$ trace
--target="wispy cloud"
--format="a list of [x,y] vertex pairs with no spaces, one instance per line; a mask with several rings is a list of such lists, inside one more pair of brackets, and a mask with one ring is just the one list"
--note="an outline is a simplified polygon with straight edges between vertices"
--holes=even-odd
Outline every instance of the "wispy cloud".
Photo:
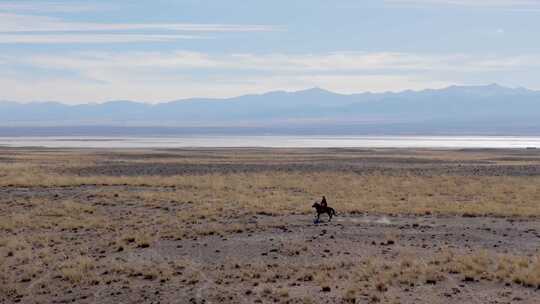
[[68,22],[55,17],[28,15],[5,13],[0,13],[0,32],[10,33],[19,32],[76,32],[99,31],[116,31],[139,30],[162,30],[192,32],[243,32],[270,31],[279,30],[276,27],[263,25],[246,25],[224,24],[203,24],[181,23],[98,23]]
[[74,1],[67,2],[53,1],[30,1],[21,0],[17,1],[4,1],[0,2],[0,11],[11,12],[47,13],[72,13],[76,12],[99,11],[107,10],[113,7],[109,5]]
[[280,53],[258,54],[249,53],[217,54],[183,51],[173,52],[132,52],[124,53],[94,52],[76,53],[62,56],[44,55],[36,55],[26,59],[26,63],[45,68],[58,68],[79,70],[98,69],[163,69],[168,70],[201,69],[240,70],[257,71],[286,72],[340,72],[401,71],[489,71],[528,68],[540,65],[540,56],[531,55],[511,56],[483,55],[479,56],[460,54],[430,54],[383,52],[368,53],[364,52],[337,52],[318,54],[292,54]]
[[390,4],[407,5],[450,5],[455,6],[478,7],[483,7],[515,9],[540,9],[540,1],[536,0],[385,0],[385,2]]
[[[15,67],[9,75],[5,69],[0,69],[0,85],[3,89],[4,98],[26,101],[31,100],[57,100],[75,103],[116,99],[130,99],[153,102],[201,96],[224,97],[275,90],[297,90],[317,86],[343,93],[366,91],[395,91],[409,89],[439,88],[451,84],[459,84],[468,76],[494,72],[503,75],[517,71],[540,69],[540,56],[468,56],[459,54],[370,53],[348,52],[338,52],[322,54],[292,54],[284,53],[262,54],[216,54],[197,52],[178,51],[174,52],[90,52],[55,55],[40,54],[26,55],[3,55],[0,60],[25,67],[25,71],[34,69],[37,73],[19,72]],[[497,78],[484,79],[497,82]]]
[[43,43],[116,43],[139,42],[164,42],[182,39],[209,38],[205,34],[211,33],[234,32],[263,32],[279,30],[276,27],[261,25],[215,24],[171,23],[101,23],[79,22],[68,22],[56,17],[7,13],[0,11],[0,43],[32,43],[36,44]]
[[30,34],[19,35],[9,34],[0,34],[0,44],[75,44],[73,43],[82,44],[123,43],[146,42],[169,42],[184,39],[205,39],[207,37],[187,35],[171,35],[149,34],[88,34],[84,35],[68,34],[44,34],[40,35]]

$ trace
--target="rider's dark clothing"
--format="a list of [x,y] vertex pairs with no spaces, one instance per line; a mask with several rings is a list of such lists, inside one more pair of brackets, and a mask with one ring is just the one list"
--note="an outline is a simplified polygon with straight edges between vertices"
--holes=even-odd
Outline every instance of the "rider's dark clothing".
[[325,196],[324,195],[321,202],[321,206],[323,207],[327,207],[328,206],[327,203]]

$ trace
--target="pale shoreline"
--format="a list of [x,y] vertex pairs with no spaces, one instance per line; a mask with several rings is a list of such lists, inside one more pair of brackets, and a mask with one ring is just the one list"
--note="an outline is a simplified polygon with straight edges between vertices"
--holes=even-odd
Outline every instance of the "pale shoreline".
[[64,136],[0,137],[0,146],[9,147],[81,148],[420,148],[463,149],[472,148],[514,149],[540,148],[540,137],[528,136],[321,136],[276,136],[272,135],[252,136],[240,136],[226,135],[224,136],[187,136],[159,137],[113,136],[109,137],[103,136]]

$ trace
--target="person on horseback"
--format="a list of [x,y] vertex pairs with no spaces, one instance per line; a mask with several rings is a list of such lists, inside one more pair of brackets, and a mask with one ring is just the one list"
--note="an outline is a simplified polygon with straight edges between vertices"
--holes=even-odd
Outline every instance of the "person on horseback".
[[328,204],[325,196],[323,196],[322,200],[320,203],[316,202],[311,206],[316,209],[316,218],[314,221],[316,224],[320,222],[320,215],[323,214],[328,214],[329,218],[329,222],[331,221],[332,217],[336,215],[336,213],[334,209],[328,206]]
[[328,207],[327,201],[325,196],[323,196],[322,199],[321,203],[320,203],[322,207],[326,208],[327,207]]

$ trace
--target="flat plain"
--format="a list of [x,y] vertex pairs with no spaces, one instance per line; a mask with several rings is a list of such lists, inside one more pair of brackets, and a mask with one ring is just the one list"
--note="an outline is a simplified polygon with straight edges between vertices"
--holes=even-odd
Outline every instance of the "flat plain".
[[[540,298],[540,151],[535,149],[480,150],[356,149],[138,149],[118,150],[82,149],[0,148],[0,303],[518,303],[537,303]],[[311,207],[323,194],[339,214],[329,223],[324,215],[321,223],[314,223],[314,211]]]

